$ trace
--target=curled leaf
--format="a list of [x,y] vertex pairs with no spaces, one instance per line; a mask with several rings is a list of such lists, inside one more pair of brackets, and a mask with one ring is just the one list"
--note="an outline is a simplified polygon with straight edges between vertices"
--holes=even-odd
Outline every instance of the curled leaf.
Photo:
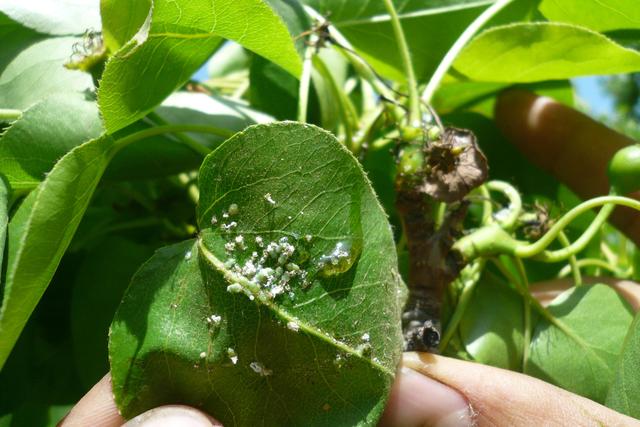
[[488,164],[486,158],[478,146],[476,137],[471,131],[454,128],[447,128],[440,139],[428,145],[425,150],[426,159],[429,170],[421,189],[425,193],[437,200],[449,203],[461,200],[473,189],[481,184],[487,179],[488,171]]

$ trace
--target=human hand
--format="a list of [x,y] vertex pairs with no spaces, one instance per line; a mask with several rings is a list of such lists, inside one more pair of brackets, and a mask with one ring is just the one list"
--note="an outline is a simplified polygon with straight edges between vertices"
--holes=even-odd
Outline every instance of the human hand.
[[[406,353],[380,426],[408,427],[412,426],[505,425],[635,425],[639,422],[587,399],[526,375],[482,365],[429,354]],[[608,193],[609,187],[606,174],[607,160],[620,148],[634,142],[584,115],[551,100],[514,89],[500,96],[496,108],[496,121],[505,134],[531,161],[552,174],[582,197],[586,198]],[[110,380],[108,374],[87,394],[61,423],[62,427],[86,426],[113,427],[122,425],[125,421],[119,416],[112,396]],[[129,422],[128,426],[167,426],[171,425],[208,426],[221,425],[196,409],[180,406],[171,406],[154,409]],[[635,242],[640,244],[640,220],[637,214],[619,209],[612,221]],[[599,280],[615,287],[637,310],[640,305],[640,287],[631,281]],[[533,295],[545,303],[571,284],[568,280],[543,283],[533,287]]]

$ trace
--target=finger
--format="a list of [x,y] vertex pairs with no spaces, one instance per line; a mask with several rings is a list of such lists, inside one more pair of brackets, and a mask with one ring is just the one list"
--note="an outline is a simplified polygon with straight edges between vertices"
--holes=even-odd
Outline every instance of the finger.
[[378,427],[407,427],[430,426],[441,427],[468,426],[472,425],[468,402],[457,391],[411,369],[403,367],[397,377],[384,413]]
[[556,425],[560,426],[573,425],[594,425],[638,426],[640,422],[609,409],[597,403],[529,376],[497,368],[425,353],[404,353],[403,364],[411,368],[462,392],[468,400],[473,410],[474,419],[478,426],[511,426]]
[[111,379],[110,374],[107,374],[76,404],[63,420],[61,420],[57,427],[82,427],[90,425],[96,427],[119,427],[124,423],[124,419],[120,416],[114,401],[111,385]]
[[[633,310],[637,312],[640,308],[640,284],[633,281],[613,278],[611,277],[603,277],[585,276],[582,278],[585,285],[598,284],[598,283],[608,285],[615,289],[631,306]],[[531,285],[531,292],[533,297],[540,301],[543,306],[546,306],[561,293],[575,285],[571,279],[553,279],[548,281],[538,282]]]
[[222,427],[222,424],[204,413],[194,408],[182,405],[168,405],[152,409],[137,416],[126,423],[122,427]]
[[[584,199],[607,194],[610,188],[606,171],[609,159],[621,148],[635,142],[631,139],[606,127],[600,123],[577,111],[546,97],[539,96],[523,90],[509,90],[498,97],[495,110],[496,123],[508,140],[518,147],[531,162],[550,173]],[[612,217],[612,222],[616,225],[636,243],[640,243],[640,214],[627,208],[618,208]]]

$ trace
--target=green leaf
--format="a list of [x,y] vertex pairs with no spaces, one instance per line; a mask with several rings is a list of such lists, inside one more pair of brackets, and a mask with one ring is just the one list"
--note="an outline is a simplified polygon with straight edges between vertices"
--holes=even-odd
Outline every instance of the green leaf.
[[519,294],[504,284],[489,280],[485,276],[476,287],[472,299],[460,323],[460,337],[467,351],[475,361],[485,364],[518,371],[522,366],[524,319],[523,301]]
[[640,70],[640,52],[622,47],[600,34],[584,28],[567,24],[553,23],[533,23],[529,24],[516,24],[493,28],[482,33],[465,48],[453,65],[457,70],[473,80],[491,82],[528,82],[564,79],[585,75],[622,73]]
[[25,111],[21,117],[13,123],[0,139],[0,169],[7,179],[14,192],[20,194],[33,189],[40,183],[58,160],[72,148],[99,135],[103,132],[96,103],[87,101],[79,94],[63,95],[59,94],[47,98]]
[[640,9],[636,0],[615,0],[611,1],[591,0],[543,0],[539,7],[540,11],[550,20],[563,22],[587,27],[597,31],[607,31],[625,29],[640,29]]
[[0,175],[0,266],[4,265],[3,262],[4,256],[8,222],[9,220],[9,206],[11,192],[10,189],[2,175]]
[[555,318],[554,323],[541,318],[537,325],[532,339],[529,363],[525,368],[525,372],[596,401],[603,402],[609,387],[614,378],[615,371],[622,348],[624,338],[633,319],[632,311],[628,303],[610,286],[598,285],[584,285],[565,291],[554,300],[548,308],[549,313]]
[[636,315],[635,319],[630,327],[624,342],[623,348],[616,374],[615,379],[611,385],[606,401],[607,406],[617,411],[635,418],[640,418],[640,401],[638,397],[640,394],[640,374],[637,367],[640,366],[640,315]]
[[[160,404],[178,401],[202,408],[227,425],[375,425],[384,407],[401,351],[399,292],[401,288],[390,225],[357,161],[331,135],[312,126],[292,123],[253,126],[226,141],[204,161],[200,174],[201,197],[197,217],[202,230],[200,238],[159,250],[137,273],[117,313],[110,334],[110,357],[116,401],[126,418]],[[273,274],[280,261],[290,277],[280,276],[282,290],[273,280],[260,287],[250,278]],[[249,264],[254,250],[253,264],[261,271],[253,275]],[[267,251],[280,254],[271,258]]]
[[301,64],[291,36],[279,16],[261,0],[216,0],[212,2],[206,0],[186,1],[155,0],[146,21],[133,38],[113,55],[106,65],[98,95],[100,108],[108,133],[113,133],[142,117],[187,80],[211,55],[224,37],[234,41],[276,63],[295,76],[299,75]]
[[[460,110],[470,110],[484,115],[493,119],[496,99],[500,91],[510,86],[510,83],[491,83],[449,79],[441,85],[435,93],[433,105],[440,114],[445,114],[451,111]],[[517,85],[515,86],[541,95],[549,97],[570,107],[574,107],[574,91],[569,81],[548,81]]]
[[304,49],[306,46],[304,38],[299,36],[305,31],[309,29],[310,25],[310,19],[306,13],[301,3],[297,1],[287,0],[264,0],[284,22],[289,32],[294,38],[295,42],[295,46],[299,54],[303,56]]
[[102,20],[102,33],[105,45],[110,52],[115,52],[135,36],[138,31],[143,25],[149,13],[152,4],[152,0],[140,0],[136,1],[118,0],[100,0],[100,13]]
[[[442,114],[459,109],[472,109],[477,112],[483,112],[490,116],[493,114],[493,106],[498,92],[509,86],[507,83],[486,83],[482,82],[450,80],[440,85],[434,96],[433,103],[438,112]],[[489,103],[489,108],[478,108],[478,104],[483,107],[485,103]]]
[[85,92],[93,89],[93,83],[90,75],[82,72],[65,69],[64,64],[70,60],[73,44],[81,40],[76,37],[63,37],[45,38],[12,22],[5,26],[1,26],[7,33],[0,33],[3,43],[3,48],[0,54],[0,108],[24,109],[53,94],[68,94],[72,92]]
[[102,174],[117,148],[112,138],[107,136],[86,142],[72,150],[58,162],[44,181],[27,197],[10,222],[8,232],[8,258],[2,305],[0,309],[0,368],[4,364],[27,320],[46,289],[78,225]]
[[98,0],[83,1],[71,0],[31,0],[27,1],[15,0],[3,0],[0,10],[15,21],[42,34],[61,35],[76,35],[83,34],[87,29],[100,30],[100,18],[98,6]]

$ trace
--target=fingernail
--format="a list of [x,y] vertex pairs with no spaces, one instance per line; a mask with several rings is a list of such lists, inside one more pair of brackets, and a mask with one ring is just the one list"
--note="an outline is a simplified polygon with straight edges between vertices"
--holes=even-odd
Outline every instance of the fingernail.
[[394,385],[388,405],[379,426],[408,427],[427,426],[444,427],[467,427],[473,425],[469,404],[459,392],[409,368],[403,367]]
[[181,405],[169,405],[152,409],[139,415],[125,423],[122,427],[223,427],[221,424],[197,409]]

